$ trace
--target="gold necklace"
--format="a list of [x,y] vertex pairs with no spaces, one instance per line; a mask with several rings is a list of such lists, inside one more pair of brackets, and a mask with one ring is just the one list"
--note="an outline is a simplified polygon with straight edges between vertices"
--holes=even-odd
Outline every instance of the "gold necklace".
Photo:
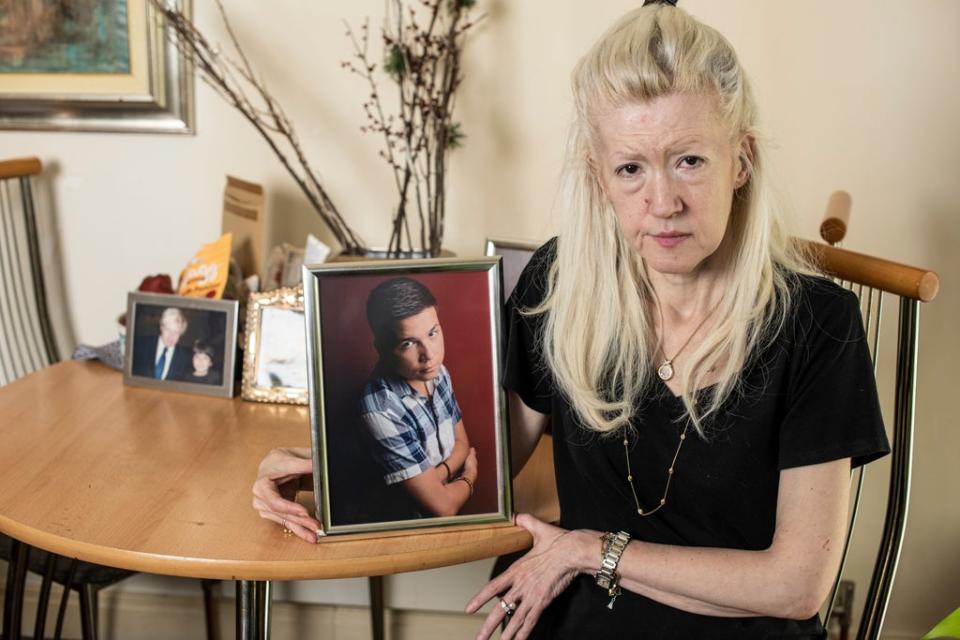
[[630,463],[627,432],[625,432],[623,440],[627,470],[627,480],[631,490],[638,515],[644,517],[648,517],[652,515],[665,505],[667,501],[667,497],[675,469],[676,462],[686,437],[688,426],[686,424],[679,437],[679,441],[668,471],[663,493],[658,505],[651,510],[646,511],[641,507],[633,481],[633,476]]
[[[673,357],[666,358],[657,368],[657,374],[660,379],[664,381],[668,381],[673,378],[674,374],[673,362],[680,354],[704,325],[718,307],[722,298],[717,303],[697,326]],[[660,320],[661,335],[658,344],[658,350],[665,356],[667,354],[663,351],[662,338],[664,331],[664,323],[662,309],[658,303],[657,307]]]

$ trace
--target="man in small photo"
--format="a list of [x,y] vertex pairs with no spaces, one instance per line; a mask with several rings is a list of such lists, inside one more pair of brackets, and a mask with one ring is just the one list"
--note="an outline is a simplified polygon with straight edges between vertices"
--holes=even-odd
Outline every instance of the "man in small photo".
[[133,375],[162,380],[183,380],[190,371],[193,355],[192,350],[179,344],[181,336],[186,332],[188,324],[183,312],[177,307],[168,307],[162,312],[159,324],[159,334],[135,336],[132,369]]
[[402,277],[384,281],[372,290],[367,301],[367,318],[380,359],[361,393],[360,412],[367,445],[389,495],[376,508],[390,513],[378,514],[378,519],[397,520],[456,515],[472,494],[477,477],[477,453],[470,446],[449,373],[444,364],[444,339],[435,298],[427,287],[412,278]]

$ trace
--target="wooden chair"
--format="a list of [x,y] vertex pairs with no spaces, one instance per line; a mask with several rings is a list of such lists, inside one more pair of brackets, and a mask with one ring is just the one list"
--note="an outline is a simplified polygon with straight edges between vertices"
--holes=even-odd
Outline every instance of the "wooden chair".
[[[857,634],[858,640],[872,640],[879,637],[894,581],[905,531],[912,462],[912,445],[915,420],[917,361],[920,304],[932,301],[939,291],[939,276],[934,272],[850,251],[834,246],[844,239],[850,219],[851,198],[846,192],[838,191],[831,195],[820,231],[827,245],[803,240],[798,241],[819,263],[821,269],[860,297],[864,325],[875,370],[881,346],[881,321],[885,303],[898,302],[895,381],[891,443],[892,449],[890,478],[882,532],[870,583],[860,618]],[[847,536],[840,568],[824,611],[823,620],[829,621],[838,593],[850,592],[853,585],[841,579],[859,509],[866,469],[861,467],[857,473]],[[537,499],[556,504],[552,459],[545,458],[521,474],[535,476]],[[501,557],[496,564],[492,575],[502,572],[515,558]],[[519,500],[523,492],[518,487],[515,492]],[[844,599],[848,608],[853,597]],[[850,610],[844,612],[845,617],[852,617]]]
[[824,218],[820,226],[820,236],[827,243],[833,246],[840,246],[846,234],[849,223],[852,205],[852,199],[849,193],[845,191],[839,190],[834,192],[829,196]]
[[[31,177],[40,173],[43,165],[35,157],[0,162],[0,296],[0,386],[60,360],[60,356],[51,325],[43,274]],[[75,588],[80,593],[82,624],[85,638],[92,637],[87,632],[95,628],[96,590],[98,586],[121,579],[131,573],[76,562],[41,551],[4,536],[0,536],[0,558],[8,560],[2,636],[6,639],[19,638],[26,574],[29,569],[43,576],[34,634],[35,639],[43,637],[52,582],[66,585],[58,614],[56,636],[60,636],[69,588]]]
[[0,331],[4,337],[0,345],[0,386],[38,369],[60,360],[50,321],[40,257],[36,218],[30,176],[38,174],[42,167],[36,157],[0,162],[0,281]]
[[[915,352],[918,338],[918,303],[931,301],[937,294],[939,281],[935,273],[851,253],[816,250],[826,271],[834,276],[843,286],[856,292],[861,301],[861,310],[875,371],[879,355],[881,321],[884,297],[900,297],[894,424],[893,457],[885,525],[866,602],[862,611],[858,638],[878,637],[889,598],[903,536],[909,492],[914,414],[916,366],[915,357],[911,360],[910,351]],[[841,566],[823,612],[825,624],[835,619],[839,627],[839,640],[847,640],[853,619],[854,583],[842,578],[865,484],[866,468],[861,468],[855,473],[856,481]],[[838,246],[845,237],[850,220],[851,196],[843,191],[836,191],[830,197],[825,216],[820,228],[820,235],[829,245]],[[864,279],[871,274],[874,280]]]
[[[841,579],[840,572],[831,592],[828,603],[822,610],[823,623],[829,634],[836,627],[837,634],[830,634],[831,638],[836,636],[836,640],[848,640],[850,629],[852,625],[852,611],[855,594],[855,582]],[[851,195],[844,191],[835,191],[830,195],[823,220],[819,230],[821,238],[830,246],[841,246],[848,228],[852,205]]]
[[[42,172],[42,164],[36,157],[0,161],[0,387],[61,359],[52,328],[45,287],[31,178]],[[79,593],[82,636],[85,640],[95,640],[97,632],[98,591],[135,573],[66,558],[37,549],[0,534],[0,558],[8,561],[3,613],[2,640],[18,640],[21,634],[24,593],[27,571],[34,572],[42,577],[33,637],[38,640],[43,637],[53,582],[64,586],[59,605],[54,638],[60,638],[70,591],[75,589]],[[216,622],[210,583],[204,582],[204,595],[208,639],[216,638]]]
[[[939,291],[939,278],[934,272],[822,244],[804,242],[826,273],[857,294],[860,299],[865,331],[876,371],[878,358],[882,345],[880,328],[885,302],[898,302],[895,383],[891,431],[891,468],[883,530],[857,633],[857,639],[879,638],[898,564],[906,523],[912,461],[912,446],[915,418],[917,359],[920,302],[931,302]],[[823,618],[828,621],[838,591],[853,529],[856,522],[867,469],[861,468],[857,474],[848,532],[841,566]]]

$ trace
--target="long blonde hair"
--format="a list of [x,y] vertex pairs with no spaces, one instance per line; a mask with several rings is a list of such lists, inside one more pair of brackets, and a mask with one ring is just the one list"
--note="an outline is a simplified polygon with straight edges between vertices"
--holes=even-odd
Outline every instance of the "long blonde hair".
[[[561,229],[544,302],[529,313],[544,313],[543,353],[555,379],[587,428],[605,433],[629,426],[637,403],[652,380],[657,340],[653,317],[656,301],[642,262],[622,234],[615,215],[589,163],[598,135],[590,118],[600,109],[677,93],[709,93],[719,96],[720,117],[734,136],[748,135],[752,141],[752,155],[743,158],[750,170],[746,183],[736,190],[724,244],[734,249],[725,260],[725,291],[711,331],[689,355],[682,370],[682,398],[688,420],[703,437],[705,423],[736,390],[748,358],[780,331],[789,306],[791,273],[810,270],[805,260],[795,253],[777,211],[765,172],[766,161],[762,141],[756,128],[756,110],[748,81],[730,44],[719,33],[674,6],[650,5],[631,11],[618,21],[579,62],[572,77],[576,111],[569,142],[560,198]],[[712,368],[720,379],[709,396],[696,403],[696,390],[703,386]]]

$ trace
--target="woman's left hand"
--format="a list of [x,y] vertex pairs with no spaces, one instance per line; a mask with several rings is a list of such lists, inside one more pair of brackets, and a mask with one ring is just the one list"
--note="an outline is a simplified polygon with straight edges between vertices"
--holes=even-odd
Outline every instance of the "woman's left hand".
[[301,478],[310,476],[312,469],[311,449],[294,447],[272,449],[259,465],[257,479],[253,486],[253,506],[262,518],[276,522],[299,537],[310,543],[316,544],[320,523],[310,515],[306,508],[295,501],[296,489],[300,482]]
[[532,549],[503,573],[488,583],[466,606],[466,613],[473,613],[491,599],[499,595],[500,604],[492,609],[477,635],[477,640],[487,640],[507,615],[506,606],[515,606],[500,640],[523,640],[529,636],[546,606],[568,587],[578,573],[590,570],[590,562],[599,561],[599,534],[581,530],[568,531],[543,522],[528,514],[519,514],[515,523],[532,534],[534,542]]

